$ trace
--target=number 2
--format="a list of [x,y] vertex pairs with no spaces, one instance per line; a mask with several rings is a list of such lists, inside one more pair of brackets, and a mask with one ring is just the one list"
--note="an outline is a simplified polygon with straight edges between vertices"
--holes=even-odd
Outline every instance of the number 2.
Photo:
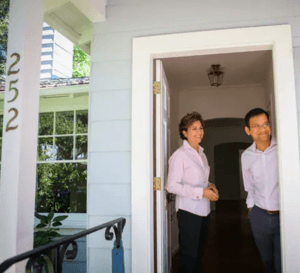
[[12,53],[10,57],[16,56],[14,57],[16,57],[16,61],[12,64],[10,66],[8,70],[8,74],[7,74],[8,76],[13,74],[17,74],[20,70],[21,69],[15,70],[11,70],[20,60],[20,55],[17,53]]
[[8,125],[10,125],[12,121],[16,119],[18,115],[18,110],[15,108],[11,108],[8,112],[14,111],[14,115],[8,122],[6,128],[6,132],[10,131],[8,130],[13,130],[17,129],[18,125],[12,127]]

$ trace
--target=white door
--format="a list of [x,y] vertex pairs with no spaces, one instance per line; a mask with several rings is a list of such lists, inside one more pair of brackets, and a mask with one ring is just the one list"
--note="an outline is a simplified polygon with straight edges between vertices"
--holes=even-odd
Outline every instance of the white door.
[[170,114],[170,106],[169,87],[163,67],[162,61],[156,59],[155,64],[155,81],[160,83],[160,94],[156,94],[156,118],[155,116],[156,123],[155,127],[156,135],[156,177],[161,177],[161,190],[156,190],[156,223],[157,245],[157,273],[168,273],[171,267],[171,252],[169,248],[168,231],[168,215],[166,193],[164,189],[167,177],[168,167],[168,160],[170,152],[169,144],[170,142],[170,130],[169,126]]

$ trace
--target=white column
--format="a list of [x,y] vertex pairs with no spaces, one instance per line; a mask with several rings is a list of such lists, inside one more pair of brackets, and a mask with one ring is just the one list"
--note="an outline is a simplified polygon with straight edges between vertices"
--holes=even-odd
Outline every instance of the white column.
[[[0,193],[0,263],[8,258],[32,249],[33,243],[34,212],[36,181],[36,159],[39,101],[39,83],[41,59],[42,28],[43,20],[43,0],[10,0],[9,30],[7,62],[7,72],[4,111],[2,163]],[[7,272],[25,272],[24,262],[10,268]]]

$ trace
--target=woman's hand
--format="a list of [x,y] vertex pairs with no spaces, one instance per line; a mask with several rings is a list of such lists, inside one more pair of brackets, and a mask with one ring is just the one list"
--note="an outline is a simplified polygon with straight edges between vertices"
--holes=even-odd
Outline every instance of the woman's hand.
[[217,194],[218,198],[219,196],[219,194],[217,189],[215,185],[216,184],[211,184],[209,185],[211,186],[207,187]]
[[203,197],[209,199],[211,201],[217,201],[219,197],[212,189],[212,188],[207,187],[209,188],[204,188],[203,191]]

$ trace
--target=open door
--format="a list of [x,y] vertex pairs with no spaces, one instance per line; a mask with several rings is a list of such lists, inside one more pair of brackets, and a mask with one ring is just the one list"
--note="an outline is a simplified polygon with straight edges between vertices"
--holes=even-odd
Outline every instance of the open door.
[[168,239],[168,231],[169,227],[168,222],[168,206],[166,197],[166,193],[164,189],[167,178],[168,166],[168,161],[170,154],[170,150],[169,146],[170,140],[170,130],[169,126],[170,114],[170,104],[169,87],[163,67],[162,61],[156,59],[155,64],[155,143],[155,167],[156,169],[155,180],[158,181],[154,189],[155,190],[156,204],[155,210],[156,216],[156,251],[155,255],[156,257],[157,273],[168,273],[171,269],[171,254],[170,243]]

